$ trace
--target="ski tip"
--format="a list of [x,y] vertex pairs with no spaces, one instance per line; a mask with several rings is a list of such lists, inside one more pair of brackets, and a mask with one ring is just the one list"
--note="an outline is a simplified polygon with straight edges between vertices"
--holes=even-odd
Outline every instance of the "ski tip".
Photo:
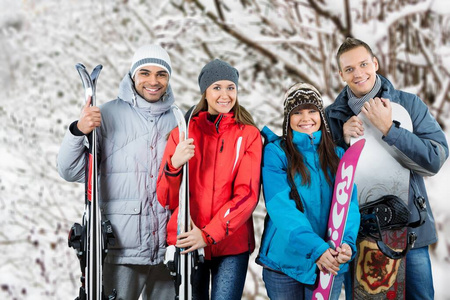
[[90,76],[92,81],[94,84],[95,87],[96,83],[96,82],[99,76],[101,69],[102,71],[103,66],[99,64],[99,65],[96,66],[93,70]]
[[101,64],[100,64],[96,66],[93,70],[91,74],[91,78],[94,80],[97,79],[98,75],[99,77],[99,74],[103,67]]
[[76,69],[81,69],[79,68],[84,69],[87,68],[81,63],[77,63],[75,66]]
[[178,123],[180,122],[180,121],[183,117],[183,115],[180,109],[177,105],[173,104],[171,105],[171,109],[176,118]]

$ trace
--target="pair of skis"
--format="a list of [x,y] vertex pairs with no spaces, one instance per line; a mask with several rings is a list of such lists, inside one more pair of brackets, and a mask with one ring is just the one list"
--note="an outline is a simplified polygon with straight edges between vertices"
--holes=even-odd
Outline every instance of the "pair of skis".
[[[188,300],[192,299],[192,281],[193,273],[197,268],[199,263],[204,262],[204,249],[202,248],[187,254],[180,254],[184,249],[177,248],[171,244],[167,249],[165,259],[165,263],[168,267],[171,274],[174,278],[175,283],[176,295],[175,299],[180,300]],[[182,168],[182,180],[179,191],[179,203],[177,219],[177,235],[191,230],[191,224],[189,198],[189,176],[188,161]],[[191,108],[185,116],[175,104],[170,107],[176,119],[179,133],[179,141],[188,139],[188,128],[193,108]]]
[[[341,159],[337,170],[333,195],[329,216],[327,228],[327,235],[326,240],[330,246],[333,249],[341,245],[345,228],[347,217],[352,195],[355,173],[358,161],[364,146],[365,140],[361,139],[350,147],[346,151]],[[312,299],[317,300],[328,300],[330,296],[333,287],[334,277],[331,273],[325,273],[321,271],[318,278]]]
[[[104,258],[107,252],[107,243],[114,244],[114,236],[112,231],[112,227],[109,221],[102,221],[99,203],[98,190],[98,181],[97,140],[96,130],[93,130],[87,137],[89,142],[88,157],[86,169],[86,177],[85,210],[82,221],[82,225],[75,223],[72,227],[69,234],[69,246],[76,249],[81,269],[82,275],[80,279],[82,284],[79,291],[79,295],[76,300],[101,300],[105,299],[112,300],[116,299],[116,294],[115,289],[112,295],[105,297],[103,287],[102,267]],[[91,100],[90,106],[96,106],[96,85],[98,77],[103,65],[96,66],[90,75],[83,64],[79,63],[76,68],[81,78],[85,92],[85,101]]]

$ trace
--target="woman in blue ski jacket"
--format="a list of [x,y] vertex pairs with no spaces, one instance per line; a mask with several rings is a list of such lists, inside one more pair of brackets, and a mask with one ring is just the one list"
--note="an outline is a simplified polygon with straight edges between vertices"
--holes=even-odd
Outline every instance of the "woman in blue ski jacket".
[[332,249],[325,241],[328,219],[333,193],[334,180],[339,161],[345,151],[333,143],[324,115],[322,97],[314,86],[304,83],[298,83],[287,91],[284,98],[284,110],[283,137],[279,137],[266,127],[262,131],[266,144],[263,154],[262,181],[267,213],[260,251],[256,262],[263,266],[263,277],[268,295],[272,299],[311,299],[319,269],[332,273],[335,277],[331,299],[338,299],[344,279],[343,275],[348,269],[348,263],[356,254],[356,239],[359,227],[360,217],[355,190],[352,195],[342,246]]

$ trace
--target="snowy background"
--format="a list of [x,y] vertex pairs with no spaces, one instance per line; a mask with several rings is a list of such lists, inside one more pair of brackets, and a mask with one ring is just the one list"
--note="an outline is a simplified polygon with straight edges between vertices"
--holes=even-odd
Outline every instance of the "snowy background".
[[[0,79],[2,83],[0,112],[0,299],[74,299],[79,286],[79,265],[74,251],[67,247],[67,234],[72,223],[80,221],[83,209],[83,185],[62,181],[56,171],[55,164],[60,142],[68,125],[79,116],[83,100],[82,84],[73,65],[82,61],[90,70],[99,63],[104,66],[98,85],[98,102],[103,103],[116,97],[120,80],[128,70],[134,50],[145,43],[160,43],[170,54],[174,71],[171,81],[178,104],[185,108],[199,101],[197,77],[202,65],[218,56],[240,69],[240,100],[254,116],[260,128],[265,124],[279,130],[282,122],[281,98],[288,86],[299,81],[311,82],[322,92],[326,104],[330,104],[343,86],[336,69],[335,54],[344,37],[350,35],[364,40],[370,44],[380,61],[381,70],[397,87],[420,95],[448,134],[450,130],[450,6],[448,0],[284,0],[177,0],[163,1],[125,0],[121,1],[91,0],[0,0]],[[450,245],[450,208],[448,204],[450,192],[450,163],[446,162],[440,173],[426,181],[438,229],[439,242],[431,248],[436,294],[436,299],[448,299],[448,277]],[[247,279],[244,299],[267,299],[261,276],[261,268],[252,262]],[[264,208],[262,200],[255,213],[257,243],[261,235]]]

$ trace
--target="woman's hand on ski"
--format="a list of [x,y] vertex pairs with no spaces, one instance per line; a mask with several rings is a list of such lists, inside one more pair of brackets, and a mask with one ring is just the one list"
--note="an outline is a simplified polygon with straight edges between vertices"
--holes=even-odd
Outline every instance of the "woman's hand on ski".
[[181,234],[177,236],[177,240],[176,247],[180,248],[184,248],[185,250],[181,252],[181,254],[185,254],[207,246],[207,245],[203,238],[202,232],[191,220],[192,230],[188,232],[184,233]]
[[351,258],[352,255],[352,251],[349,245],[344,243],[339,247],[335,248],[338,253],[336,259],[340,265],[348,262]]
[[91,98],[89,98],[82,110],[79,121],[78,121],[77,125],[78,129],[86,135],[93,131],[95,128],[100,126],[101,124],[101,116],[100,109],[96,106],[90,106],[91,100]]
[[194,140],[192,138],[188,138],[186,141],[184,138],[184,132],[181,136],[180,141],[176,147],[175,151],[171,159],[172,166],[177,169],[181,167],[194,156],[195,152],[195,145],[193,144]]
[[328,248],[319,258],[316,262],[317,267],[318,266],[319,270],[325,273],[330,273],[337,276],[337,272],[341,269],[339,267],[339,263],[337,262],[336,257],[338,254],[338,252],[330,248]]

